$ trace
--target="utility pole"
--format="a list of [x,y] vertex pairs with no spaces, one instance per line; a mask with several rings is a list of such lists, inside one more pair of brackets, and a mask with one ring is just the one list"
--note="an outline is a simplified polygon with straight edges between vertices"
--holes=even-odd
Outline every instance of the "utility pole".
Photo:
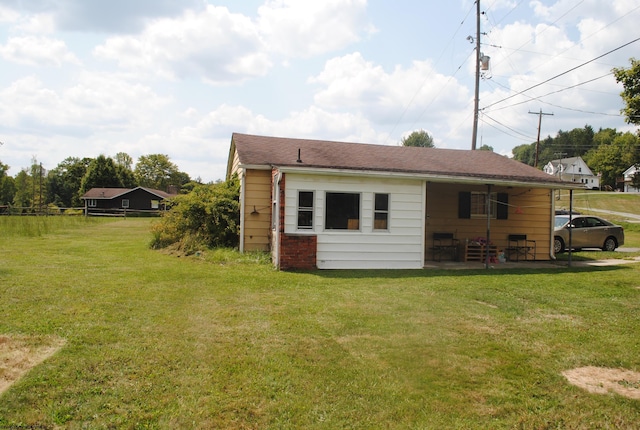
[[539,115],[538,129],[537,134],[537,138],[535,154],[534,167],[537,167],[538,165],[539,148],[540,140],[541,124],[541,120],[543,115],[553,115],[553,113],[543,113],[541,109],[538,113],[529,111],[528,113],[530,114],[534,114]]
[[559,157],[558,174],[560,179],[562,179],[562,174],[564,169],[563,169],[562,165],[563,157],[567,155],[569,155],[565,152],[557,152],[553,154],[555,155],[553,156]]
[[476,0],[476,36],[475,40],[476,44],[475,52],[476,54],[475,87],[474,110],[472,141],[471,149],[476,150],[479,104],[479,92],[480,70],[480,35],[481,37],[480,28],[480,0]]

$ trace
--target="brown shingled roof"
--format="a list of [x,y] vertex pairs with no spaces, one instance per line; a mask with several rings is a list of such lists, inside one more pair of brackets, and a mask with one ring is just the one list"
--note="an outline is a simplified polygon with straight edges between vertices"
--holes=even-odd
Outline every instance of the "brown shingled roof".
[[423,176],[439,176],[504,181],[526,182],[565,187],[571,185],[534,167],[489,151],[407,147],[301,139],[259,136],[235,133],[232,137],[232,149],[234,145],[241,165],[248,166],[306,167],[316,169],[338,169],[368,171],[408,173]]
[[128,193],[136,189],[142,189],[148,192],[164,199],[175,197],[175,194],[170,194],[166,192],[159,190],[143,187],[138,187],[134,188],[92,188],[85,193],[80,199],[104,199],[109,200]]

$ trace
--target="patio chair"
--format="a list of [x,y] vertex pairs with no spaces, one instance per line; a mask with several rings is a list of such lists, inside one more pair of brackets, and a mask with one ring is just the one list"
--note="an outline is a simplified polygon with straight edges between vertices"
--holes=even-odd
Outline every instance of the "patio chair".
[[432,243],[433,259],[435,261],[441,261],[443,254],[447,255],[448,254],[452,260],[458,260],[458,252],[459,240],[455,238],[453,233],[435,232],[433,234],[433,245]]
[[535,260],[536,258],[536,241],[527,239],[527,234],[508,234],[508,245],[506,249],[509,260],[513,261],[513,256],[515,256],[515,261],[520,261],[521,257],[525,261],[530,259]]

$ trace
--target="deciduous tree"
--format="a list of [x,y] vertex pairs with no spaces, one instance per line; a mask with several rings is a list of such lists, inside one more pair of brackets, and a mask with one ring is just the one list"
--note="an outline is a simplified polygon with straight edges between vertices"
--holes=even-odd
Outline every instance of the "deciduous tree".
[[616,187],[616,181],[626,169],[635,164],[636,148],[640,143],[638,138],[639,137],[629,132],[617,134],[610,143],[601,144],[598,148],[591,151],[585,156],[585,161],[595,173],[601,173],[601,185],[613,187],[612,188]]
[[49,198],[49,203],[52,203],[59,207],[76,207],[81,206],[81,201],[78,193],[81,187],[82,181],[92,160],[91,158],[68,157],[60,163],[48,173],[47,189]]
[[614,68],[613,71],[616,81],[622,84],[624,89],[620,94],[626,106],[621,111],[625,116],[626,121],[631,124],[640,125],[640,61],[633,58],[630,59],[631,66],[628,68]]
[[179,177],[180,172],[177,166],[171,162],[168,156],[164,154],[152,154],[140,156],[134,170],[134,174],[138,184],[142,186],[166,191],[170,185],[181,185],[181,182],[171,183],[174,181],[182,181]]
[[15,192],[15,188],[14,179],[10,176],[7,173],[10,167],[7,165],[0,162],[0,205],[7,205],[12,204]]
[[423,130],[414,131],[407,136],[402,138],[401,142],[402,146],[419,147],[431,148],[435,147],[433,137],[429,135],[427,131]]

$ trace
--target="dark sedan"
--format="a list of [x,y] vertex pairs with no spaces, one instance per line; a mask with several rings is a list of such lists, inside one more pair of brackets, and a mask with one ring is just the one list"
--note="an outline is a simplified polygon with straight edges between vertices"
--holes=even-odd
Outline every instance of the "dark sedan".
[[620,226],[598,217],[586,215],[574,215],[569,226],[570,215],[555,215],[554,244],[554,252],[559,253],[564,252],[569,246],[569,231],[572,230],[571,246],[575,250],[579,250],[583,248],[599,248],[605,251],[613,251],[618,247],[624,244],[624,229]]

